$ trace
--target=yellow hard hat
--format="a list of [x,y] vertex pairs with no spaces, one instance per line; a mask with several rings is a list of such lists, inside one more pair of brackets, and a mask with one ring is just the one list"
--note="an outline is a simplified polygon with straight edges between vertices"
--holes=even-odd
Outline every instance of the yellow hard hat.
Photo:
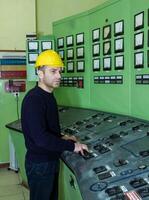
[[61,68],[59,67],[64,67],[64,65],[62,60],[60,56],[56,51],[52,50],[46,50],[42,52],[41,52],[37,58],[35,66],[36,68],[44,66],[55,67]]

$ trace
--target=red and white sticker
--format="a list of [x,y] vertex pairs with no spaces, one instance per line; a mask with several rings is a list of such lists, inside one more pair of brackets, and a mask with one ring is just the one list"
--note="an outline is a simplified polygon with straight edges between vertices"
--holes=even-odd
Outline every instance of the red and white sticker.
[[128,200],[142,200],[142,199],[137,192],[133,191],[129,191],[129,192],[124,193]]

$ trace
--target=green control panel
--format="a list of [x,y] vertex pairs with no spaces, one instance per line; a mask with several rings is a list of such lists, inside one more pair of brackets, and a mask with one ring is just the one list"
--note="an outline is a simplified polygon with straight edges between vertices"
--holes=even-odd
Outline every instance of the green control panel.
[[[149,76],[149,6],[147,0],[138,1],[140,0],[109,0],[109,1],[90,10],[74,16],[63,19],[53,23],[53,33],[56,39],[56,48],[62,56],[66,67],[62,75],[62,80],[61,87],[56,92],[59,105],[65,105],[98,109],[106,111],[140,117],[144,119],[148,119],[148,110],[147,112],[149,93],[148,94]],[[80,77],[82,78],[82,82],[78,88],[78,79]]]
[[39,40],[31,42],[31,44],[27,44],[27,74],[28,80],[38,80],[34,68],[34,63],[38,53],[46,48],[55,48],[57,52],[61,55],[65,65],[64,69],[62,73],[61,86],[55,92],[57,99],[59,105],[73,106],[78,107],[95,109],[122,114],[129,115],[149,120],[147,108],[149,96],[148,88],[149,82],[149,8],[148,1],[144,0],[109,0],[93,9],[55,22],[53,24],[53,33],[55,40],[55,46],[49,47],[50,43],[44,44]]

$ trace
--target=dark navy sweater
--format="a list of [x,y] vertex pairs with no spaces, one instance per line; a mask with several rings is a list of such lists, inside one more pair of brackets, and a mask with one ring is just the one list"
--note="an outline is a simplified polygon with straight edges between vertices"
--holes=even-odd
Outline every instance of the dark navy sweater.
[[27,148],[27,152],[26,157],[30,160],[36,162],[44,162],[52,160],[56,160],[59,159],[61,153],[66,150],[71,151],[75,150],[74,149],[74,142],[62,139],[61,138],[61,137],[59,121],[57,105],[55,98],[53,94],[54,93],[49,93],[40,88],[41,87],[36,86],[36,87],[29,91],[25,97],[22,103],[21,116],[22,130],[24,135],[26,148]]

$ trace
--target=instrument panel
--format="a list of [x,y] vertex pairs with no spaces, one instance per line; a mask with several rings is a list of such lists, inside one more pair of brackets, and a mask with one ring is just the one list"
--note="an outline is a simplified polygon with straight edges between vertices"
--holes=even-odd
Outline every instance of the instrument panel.
[[131,199],[138,200],[145,200],[149,199],[149,122],[132,117],[86,109],[66,107],[60,107],[59,110],[60,120],[62,132],[67,134],[74,135],[83,143],[87,144],[89,148],[89,152],[84,152],[84,157],[76,153],[66,152],[62,153],[62,158],[75,175],[83,200],[127,200]]

